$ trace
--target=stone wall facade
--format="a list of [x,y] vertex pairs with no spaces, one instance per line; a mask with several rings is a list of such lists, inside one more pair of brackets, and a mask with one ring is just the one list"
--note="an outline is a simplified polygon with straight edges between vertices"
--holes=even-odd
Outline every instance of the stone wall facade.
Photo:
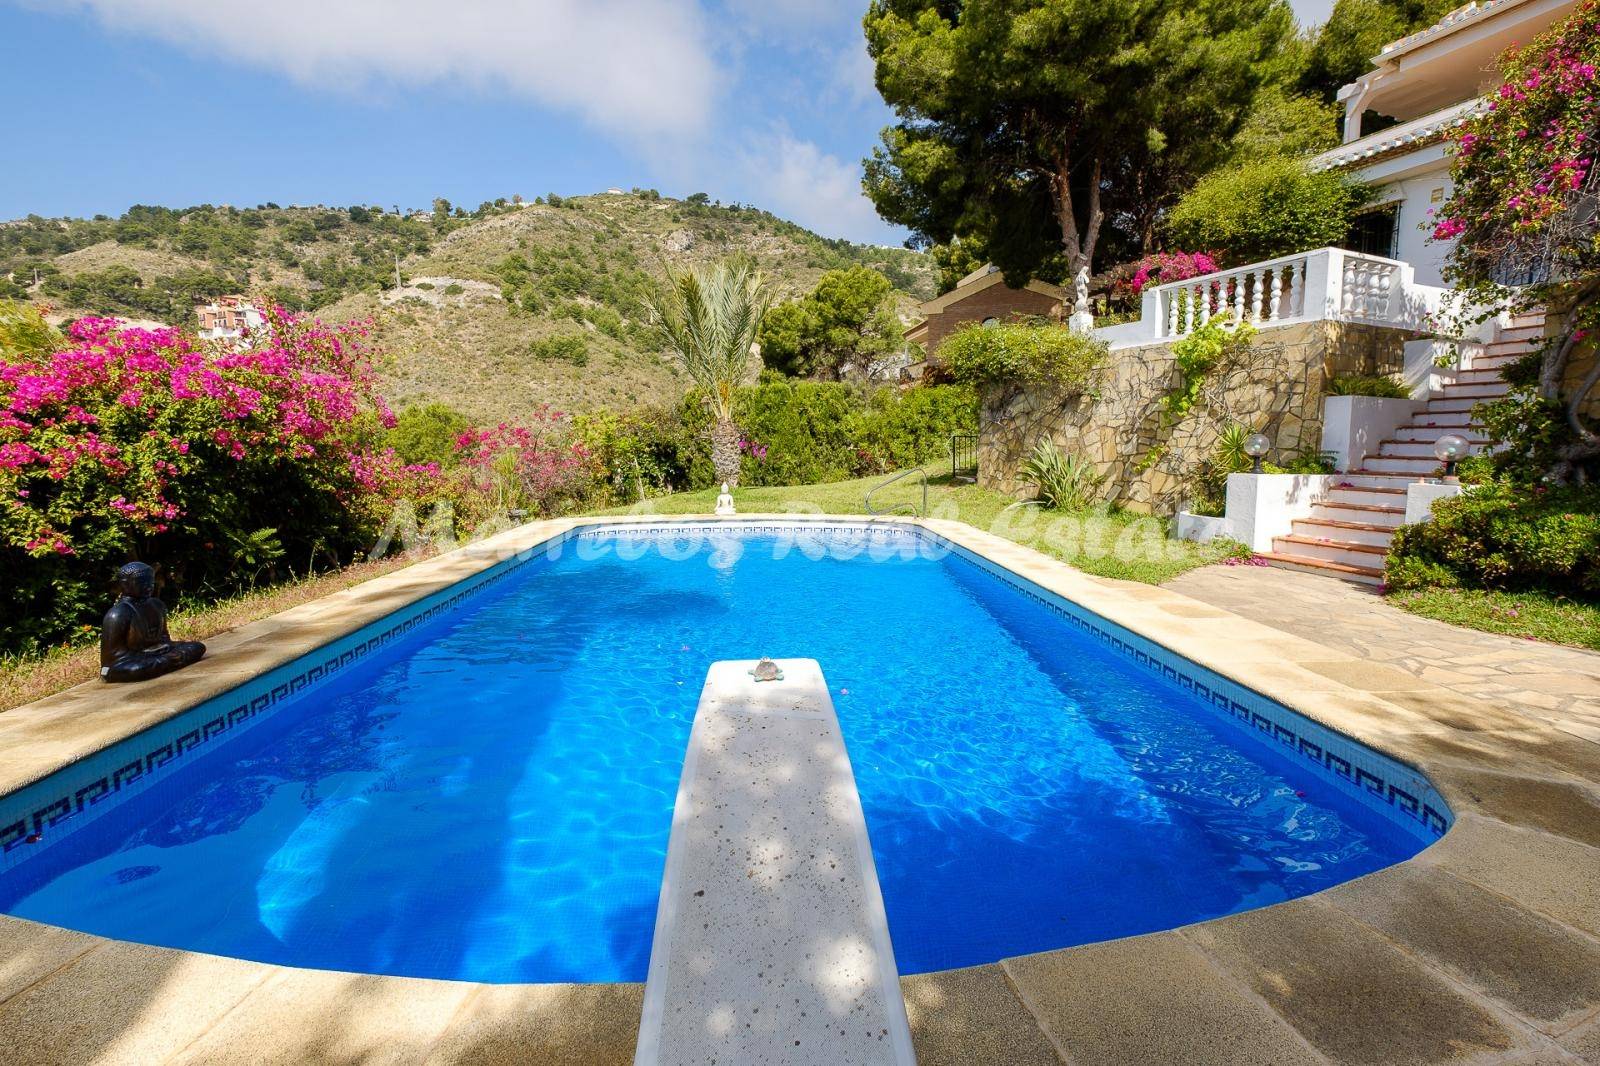
[[927,333],[921,339],[928,354],[936,353],[940,343],[951,333],[965,325],[994,318],[1003,322],[1032,317],[1051,317],[1059,320],[1062,315],[1062,302],[1053,296],[1028,289],[1014,289],[1002,283],[988,286],[952,304],[942,311],[929,314],[926,319]]
[[1018,480],[1017,470],[1041,439],[1048,436],[1065,452],[1087,456],[1107,478],[1102,491],[1109,501],[1136,511],[1168,515],[1192,502],[1198,465],[1213,455],[1219,433],[1233,422],[1264,433],[1275,442],[1269,460],[1280,461],[1321,448],[1322,401],[1331,378],[1348,374],[1396,373],[1402,369],[1407,332],[1372,326],[1317,321],[1260,331],[1242,357],[1208,372],[1199,402],[1181,419],[1169,425],[1162,399],[1181,384],[1170,343],[1114,351],[1095,395],[1062,400],[1039,392],[994,389],[984,394],[979,449],[979,481],[984,487],[1026,498],[1034,488]]

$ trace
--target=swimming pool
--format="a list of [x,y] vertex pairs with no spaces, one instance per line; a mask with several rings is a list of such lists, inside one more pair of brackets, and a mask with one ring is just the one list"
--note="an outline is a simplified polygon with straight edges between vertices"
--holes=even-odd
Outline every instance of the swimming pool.
[[1421,776],[915,529],[665,526],[652,530],[584,529],[409,612],[183,715],[164,734],[136,737],[7,801],[0,911],[104,936],[298,966],[492,982],[643,980],[674,800],[700,684],[711,661],[767,655],[817,658],[830,682],[862,800],[900,972],[917,973],[1171,927],[1306,894],[1408,858],[1444,832],[1446,809]]

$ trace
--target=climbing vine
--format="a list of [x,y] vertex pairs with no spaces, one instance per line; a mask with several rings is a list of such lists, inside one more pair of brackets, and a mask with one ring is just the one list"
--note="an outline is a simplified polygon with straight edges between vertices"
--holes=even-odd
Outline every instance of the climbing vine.
[[1223,363],[1233,361],[1250,348],[1256,329],[1248,322],[1233,323],[1232,318],[1213,318],[1173,345],[1175,367],[1181,379],[1177,388],[1162,398],[1164,424],[1169,428],[1181,421],[1191,412],[1200,398],[1209,372]]

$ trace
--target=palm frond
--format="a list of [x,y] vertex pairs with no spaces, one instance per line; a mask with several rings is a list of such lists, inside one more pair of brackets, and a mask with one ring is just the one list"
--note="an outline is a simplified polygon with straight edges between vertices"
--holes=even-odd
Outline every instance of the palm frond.
[[649,302],[662,342],[677,354],[694,384],[706,393],[718,418],[730,418],[734,387],[747,379],[755,358],[752,353],[760,323],[771,301],[763,275],[747,262],[735,260],[694,267],[681,273],[668,270],[666,283]]

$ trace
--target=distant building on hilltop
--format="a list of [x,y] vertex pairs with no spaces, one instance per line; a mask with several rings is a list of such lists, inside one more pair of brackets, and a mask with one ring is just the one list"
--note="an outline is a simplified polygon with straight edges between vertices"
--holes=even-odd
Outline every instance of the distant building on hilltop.
[[243,295],[225,295],[210,303],[197,306],[196,311],[199,325],[198,334],[202,340],[230,340],[240,338],[245,331],[258,329],[265,323],[264,313]]
[[1005,285],[1002,273],[993,265],[987,265],[961,279],[953,290],[919,305],[925,320],[911,327],[906,334],[907,340],[920,344],[929,355],[935,353],[942,340],[961,326],[974,322],[989,324],[1038,317],[1061,318],[1065,301],[1069,294],[1064,288],[1042,281],[1030,281],[1023,289]]

